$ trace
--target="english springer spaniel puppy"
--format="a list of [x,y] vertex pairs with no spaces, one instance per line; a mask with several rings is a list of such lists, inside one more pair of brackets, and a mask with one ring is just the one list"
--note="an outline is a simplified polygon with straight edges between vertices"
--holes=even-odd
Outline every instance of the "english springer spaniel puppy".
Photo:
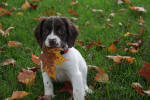
[[[85,97],[87,91],[87,93],[91,93],[93,91],[89,89],[87,83],[87,74],[88,68],[84,59],[78,50],[73,47],[78,34],[78,32],[74,24],[70,22],[67,18],[55,16],[52,17],[44,18],[39,24],[36,28],[34,33],[37,41],[41,48],[43,44],[44,45],[50,48],[58,47],[64,49],[64,53],[63,51],[62,54],[63,55],[65,59],[69,59],[69,61],[63,62],[62,66],[56,66],[56,77],[57,81],[62,81],[60,82],[66,81],[70,81],[73,87],[73,96],[74,100],[85,100],[84,95]],[[46,96],[52,96],[54,95],[53,90],[53,85],[52,80],[48,75],[47,73],[42,71],[42,62],[41,64],[41,69],[43,78],[45,93]]]

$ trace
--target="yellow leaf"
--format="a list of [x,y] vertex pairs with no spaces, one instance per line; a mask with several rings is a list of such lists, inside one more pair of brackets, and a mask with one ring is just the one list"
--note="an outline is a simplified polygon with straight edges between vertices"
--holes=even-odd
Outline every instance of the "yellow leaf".
[[25,91],[13,91],[13,93],[11,97],[6,99],[7,100],[22,99],[23,99],[25,95],[26,97],[27,95],[31,94]]
[[17,15],[22,16],[25,14],[22,12],[18,12]]
[[21,7],[21,9],[25,10],[30,8],[31,6],[28,1],[29,0],[25,0],[25,2]]
[[131,34],[132,33],[128,32],[124,34],[124,37],[127,37],[131,35]]
[[60,53],[61,50],[62,52],[62,49],[60,48],[53,48],[49,49],[45,46],[44,45],[42,49],[43,53],[44,54],[41,54],[40,58],[42,61],[42,67],[43,71],[48,73],[49,76],[56,80],[56,65],[61,66],[64,61],[66,61],[68,60],[64,58]]

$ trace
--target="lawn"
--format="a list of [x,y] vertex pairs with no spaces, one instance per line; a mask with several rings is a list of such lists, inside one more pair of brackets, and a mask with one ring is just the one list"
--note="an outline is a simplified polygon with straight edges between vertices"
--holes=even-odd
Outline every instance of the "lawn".
[[[11,96],[13,91],[26,91],[32,93],[24,98],[24,100],[36,100],[40,95],[44,93],[43,83],[41,74],[40,70],[38,70],[35,82],[35,84],[29,87],[25,85],[20,83],[17,78],[18,73],[22,71],[22,68],[33,67],[35,66],[31,59],[32,54],[39,56],[41,49],[37,44],[33,34],[34,29],[40,21],[33,20],[39,16],[51,16],[50,10],[61,13],[62,16],[65,16],[71,19],[71,17],[76,17],[79,19],[77,21],[73,21],[79,28],[79,35],[77,39],[82,41],[85,46],[94,41],[100,40],[103,46],[109,47],[112,42],[119,39],[119,37],[123,37],[120,39],[119,43],[115,44],[117,48],[117,51],[113,52],[106,50],[108,49],[102,48],[102,49],[96,46],[93,46],[89,49],[85,49],[76,42],[75,46],[81,53],[85,59],[88,65],[94,65],[103,68],[109,77],[109,81],[107,83],[99,82],[93,82],[94,77],[96,73],[95,71],[89,70],[88,77],[88,84],[94,86],[93,94],[89,94],[88,97],[89,100],[146,100],[150,99],[147,95],[142,96],[135,91],[131,85],[134,82],[139,82],[146,90],[150,85],[150,83],[146,81],[143,77],[137,74],[138,70],[143,66],[143,62],[150,62],[150,20],[150,0],[131,0],[131,5],[144,7],[147,11],[146,13],[133,11],[129,8],[129,4],[117,4],[116,0],[78,0],[79,4],[71,6],[71,0],[39,0],[35,3],[39,5],[35,11],[34,9],[24,10],[18,9],[21,7],[25,0],[0,0],[0,5],[3,1],[7,1],[8,6],[4,7],[11,11],[13,8],[17,8],[12,12],[12,16],[6,15],[0,17],[0,22],[3,26],[4,30],[11,26],[15,27],[11,31],[9,36],[7,37],[0,35],[0,50],[4,49],[5,52],[0,52],[0,63],[6,59],[12,58],[16,60],[16,64],[13,68],[11,65],[5,66],[0,66],[0,100],[4,99]],[[120,64],[115,64],[112,60],[107,58],[106,55],[110,55],[114,56],[118,55],[125,56],[130,56],[135,58],[134,64],[131,64],[124,62]],[[140,39],[143,39],[143,41],[138,52],[136,53],[126,52],[123,50],[129,46],[125,45],[129,42],[135,42]],[[62,88],[63,84],[59,83],[54,84],[55,88],[55,93],[57,96],[52,100],[67,100],[70,96],[66,93],[57,93]],[[12,40],[21,42],[24,45],[21,47],[9,48],[7,45],[8,41],[12,41]],[[124,37],[125,33],[129,32],[137,35],[142,27],[145,30],[140,37],[136,36],[132,36]],[[72,7],[75,12],[79,13],[79,16],[75,16],[69,13],[68,14],[68,9]],[[102,9],[104,13],[100,14],[99,12],[93,13],[91,9]],[[145,21],[144,25],[139,25],[139,19],[141,15]],[[18,12],[22,12],[23,16],[18,15]],[[120,9],[125,9],[125,12],[120,12]],[[115,14],[114,16],[110,16],[111,12]],[[110,17],[111,21],[106,20]],[[123,24],[120,27],[119,22]]]

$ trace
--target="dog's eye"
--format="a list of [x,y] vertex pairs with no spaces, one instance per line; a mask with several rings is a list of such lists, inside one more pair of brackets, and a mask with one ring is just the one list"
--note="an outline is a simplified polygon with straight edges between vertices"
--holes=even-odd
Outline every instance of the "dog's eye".
[[59,29],[58,32],[60,35],[64,34],[64,29]]
[[44,30],[44,34],[48,34],[50,32],[47,30],[48,29]]

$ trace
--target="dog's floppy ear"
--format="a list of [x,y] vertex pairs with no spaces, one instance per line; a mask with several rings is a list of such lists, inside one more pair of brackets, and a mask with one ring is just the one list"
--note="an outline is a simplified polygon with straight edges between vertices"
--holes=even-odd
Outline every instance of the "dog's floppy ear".
[[44,23],[46,19],[41,19],[40,23],[38,25],[35,29],[34,31],[34,35],[37,41],[40,46],[41,48],[43,43],[42,33],[42,29],[43,23]]
[[66,25],[67,31],[67,36],[68,34],[67,39],[67,43],[69,48],[73,47],[76,39],[78,35],[78,31],[74,24],[69,20],[66,18],[62,18],[62,19]]

